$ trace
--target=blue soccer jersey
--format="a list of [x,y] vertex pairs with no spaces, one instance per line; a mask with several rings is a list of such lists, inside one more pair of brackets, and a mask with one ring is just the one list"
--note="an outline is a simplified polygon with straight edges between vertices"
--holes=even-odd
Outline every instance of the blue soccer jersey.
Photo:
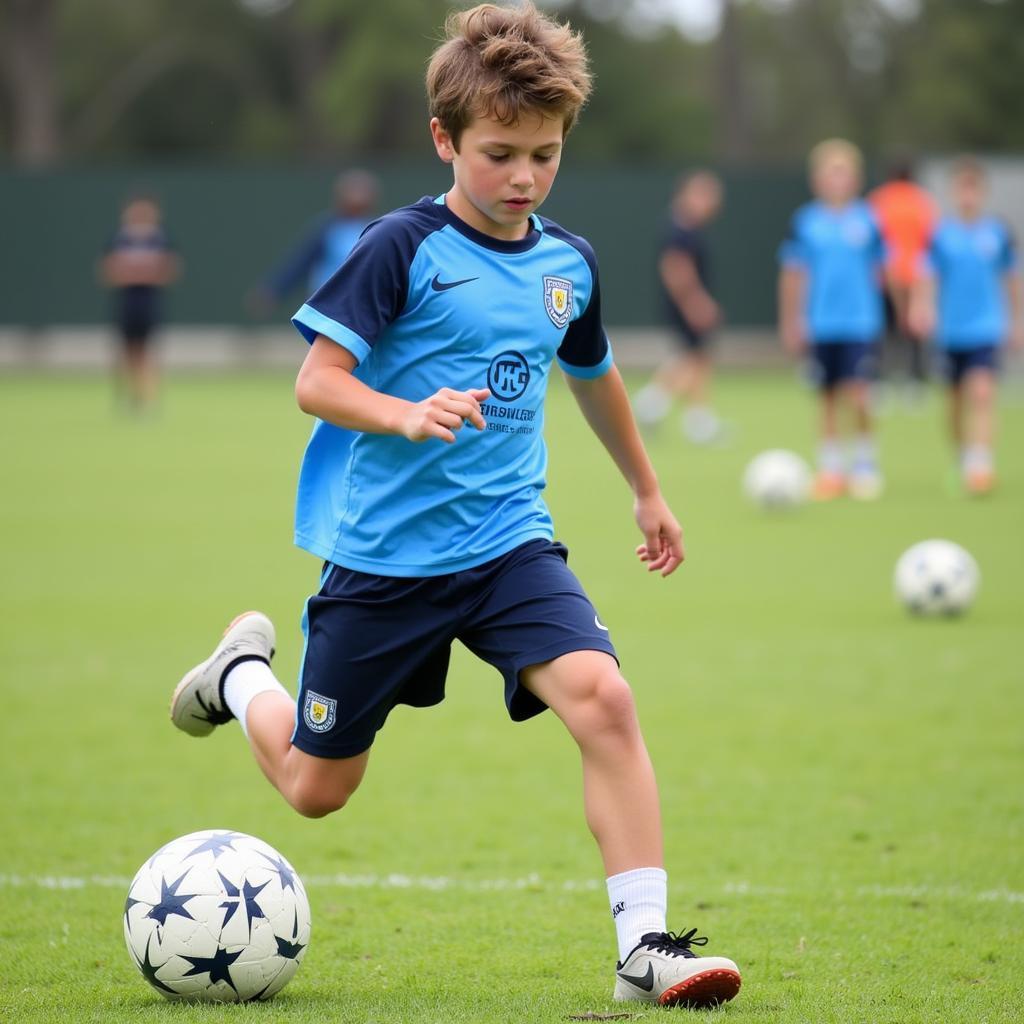
[[986,216],[970,222],[952,218],[943,218],[938,225],[927,254],[927,262],[936,279],[938,294],[937,342],[943,347],[954,351],[1001,345],[1009,329],[1009,319],[1003,278],[1016,267],[1015,247],[1009,230],[999,219]]
[[815,343],[875,341],[884,327],[881,282],[884,248],[881,234],[868,203],[858,200],[838,209],[815,200],[798,209],[792,219],[789,235],[781,247],[779,257],[784,266],[802,269],[807,277],[805,316],[811,342]]
[[320,333],[348,350],[359,361],[354,374],[372,389],[417,403],[445,386],[458,390],[489,387],[492,396],[484,403],[485,432],[466,426],[451,445],[435,439],[416,444],[400,436],[349,431],[317,420],[301,466],[296,513],[295,543],[319,557],[359,572],[405,577],[441,575],[480,565],[531,539],[552,537],[552,521],[542,497],[547,463],[543,407],[552,360],[573,376],[593,379],[609,371],[613,358],[601,321],[597,265],[590,245],[552,222],[534,215],[526,238],[507,242],[486,236],[456,218],[440,196],[392,212],[370,226],[339,271],[302,306],[292,321],[309,343]]

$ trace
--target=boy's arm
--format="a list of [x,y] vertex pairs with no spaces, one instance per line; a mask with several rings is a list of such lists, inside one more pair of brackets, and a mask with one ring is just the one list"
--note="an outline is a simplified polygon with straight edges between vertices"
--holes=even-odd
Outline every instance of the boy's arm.
[[635,517],[646,541],[635,549],[641,560],[647,563],[649,571],[660,571],[662,576],[667,576],[675,570],[685,557],[681,528],[662,496],[654,470],[645,450],[634,420],[627,393],[617,368],[613,367],[600,377],[589,379],[566,375],[572,393],[591,428],[608,451],[635,495]]
[[784,264],[780,272],[778,287],[779,329],[784,348],[790,355],[799,355],[807,348],[807,338],[803,318],[804,300],[806,284],[806,273],[802,267],[792,264]]
[[358,362],[352,353],[321,334],[314,341],[298,374],[295,391],[298,404],[303,411],[336,426],[355,431],[401,435],[412,441],[423,441],[434,437],[452,444],[456,439],[455,433],[468,421],[479,430],[486,429],[480,405],[491,393],[485,389],[474,389],[464,392],[444,388],[420,402],[415,403],[374,391],[351,374]]
[[659,261],[659,271],[665,287],[671,298],[686,320],[698,331],[705,332],[716,326],[720,317],[719,307],[701,283],[693,257],[689,253],[676,249],[667,249]]

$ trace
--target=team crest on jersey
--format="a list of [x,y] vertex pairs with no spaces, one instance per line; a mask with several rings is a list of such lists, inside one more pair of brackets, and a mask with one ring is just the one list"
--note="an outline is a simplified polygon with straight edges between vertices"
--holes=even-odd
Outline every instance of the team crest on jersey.
[[572,314],[573,302],[573,286],[570,280],[552,276],[545,276],[543,280],[545,309],[549,318],[556,327],[560,329],[566,326]]
[[303,709],[303,716],[306,724],[313,732],[322,733],[331,729],[336,721],[336,715],[337,701],[323,696],[312,691],[307,691]]

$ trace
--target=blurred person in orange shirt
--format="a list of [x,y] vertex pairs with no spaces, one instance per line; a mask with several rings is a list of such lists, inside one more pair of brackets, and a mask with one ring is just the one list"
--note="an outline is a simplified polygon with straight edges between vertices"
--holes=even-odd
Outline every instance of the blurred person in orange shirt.
[[911,330],[908,317],[911,293],[919,278],[922,260],[938,221],[938,208],[931,194],[915,181],[912,162],[903,157],[892,164],[886,181],[869,193],[868,200],[874,212],[885,242],[886,260],[885,271],[886,339],[889,359],[883,359],[883,367],[905,362],[899,350],[904,350],[909,385],[913,392],[920,391],[927,377],[927,365],[923,340]]

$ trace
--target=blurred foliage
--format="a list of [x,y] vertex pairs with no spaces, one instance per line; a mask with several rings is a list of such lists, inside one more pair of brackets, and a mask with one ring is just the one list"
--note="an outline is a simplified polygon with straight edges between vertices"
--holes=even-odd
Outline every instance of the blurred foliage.
[[[0,0],[0,146],[17,163],[44,163],[59,159],[233,155],[346,157],[424,152],[427,146],[422,76],[451,4],[440,0],[12,0]],[[671,26],[651,24],[646,0],[548,0],[547,6],[585,32],[598,88],[573,144],[577,154],[596,159],[792,159],[825,134],[848,134],[873,154],[906,149],[1000,151],[1024,147],[1024,92],[1018,84],[1024,61],[1024,0],[720,0],[727,29],[705,43],[687,39]]]

